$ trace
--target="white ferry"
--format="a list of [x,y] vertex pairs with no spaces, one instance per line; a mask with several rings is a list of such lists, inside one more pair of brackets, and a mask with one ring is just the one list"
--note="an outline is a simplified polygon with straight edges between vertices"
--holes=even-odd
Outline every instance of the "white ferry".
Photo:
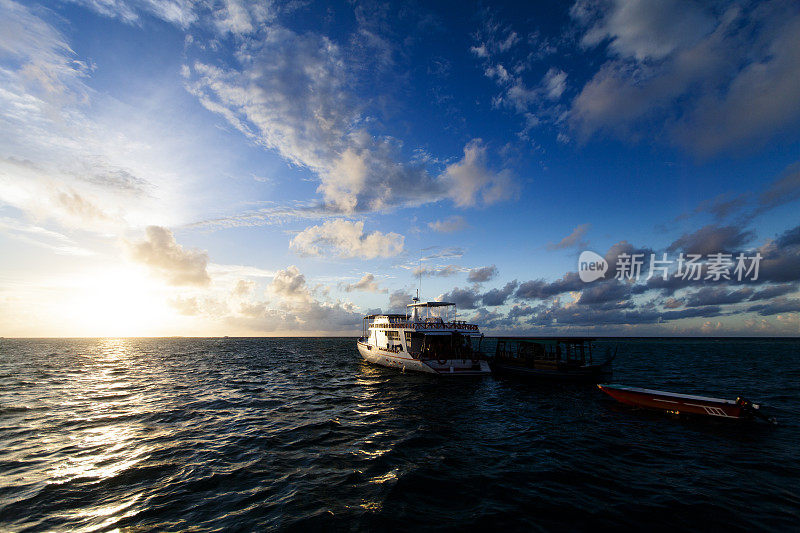
[[368,315],[364,317],[362,334],[357,343],[359,353],[368,362],[398,369],[451,376],[458,375],[484,375],[490,373],[490,366],[480,351],[480,344],[483,337],[477,325],[456,320],[456,304],[446,302],[420,302],[414,297],[414,303],[408,305],[411,314],[394,314]]

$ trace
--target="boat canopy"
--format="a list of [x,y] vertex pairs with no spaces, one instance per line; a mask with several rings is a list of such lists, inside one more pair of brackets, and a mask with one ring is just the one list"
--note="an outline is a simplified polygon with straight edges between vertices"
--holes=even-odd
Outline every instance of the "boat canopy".
[[407,307],[438,307],[455,306],[455,303],[447,302],[432,301],[430,302],[415,302],[407,305]]
[[597,340],[596,338],[586,337],[494,337],[499,341],[507,341],[528,342],[545,344],[554,343],[581,344],[588,342],[592,342]]
[[385,317],[391,320],[394,319],[406,319],[408,315],[404,314],[392,314],[383,313],[379,314],[374,314],[366,315],[362,318],[365,320],[370,320],[381,317]]

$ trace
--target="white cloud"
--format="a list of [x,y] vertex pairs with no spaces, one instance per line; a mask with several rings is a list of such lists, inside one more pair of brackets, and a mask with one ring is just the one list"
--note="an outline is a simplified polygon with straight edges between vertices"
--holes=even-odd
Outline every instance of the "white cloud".
[[91,250],[81,247],[72,239],[60,233],[38,226],[29,224],[7,217],[0,217],[0,231],[12,238],[36,246],[48,249],[59,255],[71,255],[86,256],[95,254]]
[[[616,0],[611,3],[611,7],[589,28],[582,38],[582,43],[586,46],[594,46],[606,40],[613,51],[624,57],[632,57],[640,61],[649,59],[656,60],[664,58],[678,48],[692,45],[714,28],[714,19],[700,2],[682,2],[678,0]],[[574,15],[585,11],[580,7],[573,7]]]
[[157,226],[148,226],[146,230],[146,235],[143,241],[127,243],[128,252],[133,260],[144,264],[159,276],[165,278],[171,285],[194,285],[205,286],[209,284],[211,280],[207,271],[208,257],[205,251],[184,248],[176,242],[173,234],[169,229]]
[[[428,169],[423,161],[407,162],[402,152],[402,143],[393,137],[373,135],[366,126],[374,122],[366,113],[366,107],[349,88],[363,75],[348,59],[351,51],[325,37],[313,33],[299,34],[274,24],[259,33],[258,45],[248,41],[239,51],[240,64],[235,68],[222,68],[197,61],[189,70],[188,88],[207,109],[220,115],[249,138],[276,152],[292,164],[312,171],[319,180],[318,191],[328,210],[348,214],[381,210],[400,205],[419,205],[453,197],[460,206],[473,205],[481,199],[491,202],[507,197],[506,189],[513,184],[509,172],[490,173],[486,168],[481,169],[489,180],[484,184],[492,188],[484,196],[464,195],[450,186],[447,173],[438,175]],[[485,148],[474,140],[465,147],[465,156],[485,160]]]
[[467,227],[467,221],[461,216],[455,215],[442,220],[438,220],[428,223],[428,226],[435,231],[443,233],[451,233],[463,230]]
[[548,70],[543,81],[543,85],[548,97],[553,100],[556,100],[560,98],[566,88],[566,83],[567,73],[554,67]]
[[452,264],[434,267],[422,266],[417,266],[412,269],[412,275],[415,277],[421,276],[432,277],[449,277],[455,275],[464,271],[465,269],[459,266]]
[[360,291],[378,293],[388,293],[388,289],[380,287],[378,283],[376,282],[373,274],[367,273],[359,281],[353,284],[348,284],[343,287],[346,292]]
[[236,284],[232,292],[234,296],[242,298],[250,295],[254,291],[256,284],[255,282],[251,280],[239,279]]
[[486,150],[478,138],[465,146],[463,159],[447,166],[442,178],[444,182],[448,184],[448,196],[460,207],[470,206],[480,202],[490,204],[509,199],[517,194],[518,187],[511,178],[510,171],[493,172],[487,167],[486,158]]
[[129,24],[138,23],[142,14],[149,14],[180,27],[185,28],[197,20],[199,9],[204,6],[205,2],[198,2],[191,0],[70,0],[82,5],[106,17],[117,18]]
[[292,265],[284,269],[277,272],[269,286],[269,291],[284,300],[297,301],[311,301],[312,297],[310,292],[307,287],[305,277],[296,266]]
[[340,219],[326,222],[321,225],[313,226],[305,229],[292,239],[290,246],[301,255],[316,256],[324,256],[330,254],[345,258],[359,257],[365,259],[372,259],[380,257],[393,257],[403,252],[404,239],[402,235],[392,232],[384,234],[378,231],[370,233],[364,233],[364,221],[349,221]]

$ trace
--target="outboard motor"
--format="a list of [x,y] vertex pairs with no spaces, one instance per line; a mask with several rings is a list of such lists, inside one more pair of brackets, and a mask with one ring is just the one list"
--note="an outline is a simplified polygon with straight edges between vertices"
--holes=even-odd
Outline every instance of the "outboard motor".
[[774,417],[770,417],[764,414],[760,410],[760,406],[752,403],[752,402],[742,397],[737,397],[736,404],[742,411],[743,416],[746,416],[752,418],[759,418],[768,422],[769,423],[776,425],[777,421]]

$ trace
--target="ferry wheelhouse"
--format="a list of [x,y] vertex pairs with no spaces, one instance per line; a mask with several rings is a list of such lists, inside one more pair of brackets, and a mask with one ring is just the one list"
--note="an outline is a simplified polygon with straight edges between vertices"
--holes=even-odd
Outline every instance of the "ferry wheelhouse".
[[363,318],[362,334],[357,343],[359,352],[366,362],[405,370],[451,376],[458,375],[485,375],[492,371],[480,351],[480,344],[483,337],[477,325],[456,319],[456,304],[447,302],[420,302],[415,298],[413,303],[408,305],[407,314],[390,314],[368,315]]

